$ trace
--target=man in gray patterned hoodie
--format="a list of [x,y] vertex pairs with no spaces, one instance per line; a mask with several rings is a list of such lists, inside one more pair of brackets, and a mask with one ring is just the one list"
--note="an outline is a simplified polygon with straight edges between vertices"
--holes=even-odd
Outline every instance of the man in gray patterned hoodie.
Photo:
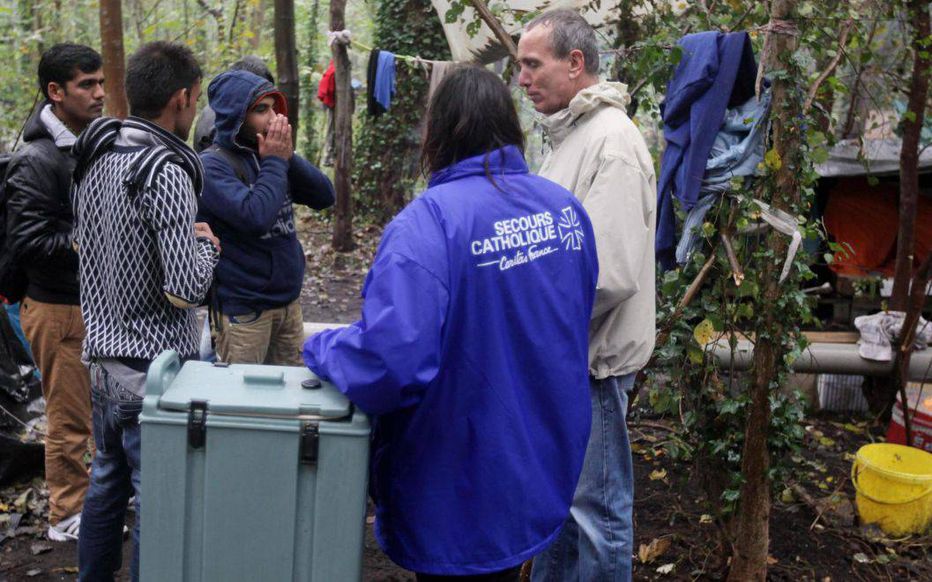
[[197,357],[199,336],[193,308],[207,295],[219,254],[219,243],[206,224],[194,224],[198,196],[203,186],[203,170],[197,156],[185,143],[194,120],[203,73],[190,50],[182,44],[155,42],[144,45],[127,61],[126,89],[131,115],[126,121],[103,117],[89,126],[74,147],[77,163],[74,173],[75,244],[78,249],[82,311],[87,329],[83,352],[91,375],[94,433],[97,450],[83,510],[79,552],[79,580],[112,580],[121,563],[121,534],[128,500],[135,492],[137,503],[132,579],[138,579],[140,452],[140,415],[148,365],[164,350],[175,350],[184,359]]

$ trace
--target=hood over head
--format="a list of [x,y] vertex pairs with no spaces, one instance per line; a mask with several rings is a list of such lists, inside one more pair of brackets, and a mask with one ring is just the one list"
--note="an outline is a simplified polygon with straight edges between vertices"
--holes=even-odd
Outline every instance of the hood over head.
[[242,144],[237,143],[236,138],[246,118],[247,113],[258,101],[267,96],[272,96],[275,101],[273,107],[276,113],[287,115],[287,105],[284,95],[268,80],[244,70],[227,71],[213,79],[208,88],[209,105],[216,114],[214,143],[229,149],[244,148]]

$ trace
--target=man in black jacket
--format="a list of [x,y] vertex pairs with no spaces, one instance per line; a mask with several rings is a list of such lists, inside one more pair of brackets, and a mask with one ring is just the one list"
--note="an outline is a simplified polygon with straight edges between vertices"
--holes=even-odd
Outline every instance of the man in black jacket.
[[21,309],[21,321],[41,374],[48,424],[45,453],[46,475],[50,497],[48,538],[54,541],[77,540],[88,477],[84,461],[92,426],[89,374],[81,360],[82,341],[86,335],[79,304],[78,258],[71,241],[73,217],[69,194],[74,160],[70,152],[77,136],[93,120],[102,115],[104,94],[101,56],[90,47],[72,44],[58,44],[42,54],[38,70],[39,85],[46,99],[27,123],[24,133],[24,144],[13,156],[7,174],[8,200],[7,229],[10,247],[17,262],[24,267],[29,282]]

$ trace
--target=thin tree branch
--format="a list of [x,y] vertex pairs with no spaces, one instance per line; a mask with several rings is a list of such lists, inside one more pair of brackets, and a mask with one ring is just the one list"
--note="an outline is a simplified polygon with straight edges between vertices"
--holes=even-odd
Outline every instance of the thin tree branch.
[[196,0],[198,5],[205,11],[216,19],[223,19],[223,12],[222,8],[212,8],[207,4],[206,0]]
[[480,17],[493,32],[515,62],[517,61],[517,49],[511,36],[505,30],[497,18],[491,12],[483,0],[470,0],[470,4],[474,7]]
[[240,14],[241,8],[243,3],[242,0],[236,0],[235,6],[233,15],[229,29],[228,39],[228,43],[232,45],[236,30],[240,20]]
[[145,24],[149,19],[162,2],[162,0],[156,0],[146,13],[143,14],[141,20],[141,24]]
[[[865,71],[865,67],[860,63],[855,63],[851,57],[845,53],[845,57],[855,72],[855,79],[851,91],[852,99],[848,109],[842,135],[845,138],[849,137],[853,130],[854,120],[856,116],[855,110],[860,98],[860,86],[862,82],[862,77]],[[874,40],[877,29],[877,22],[872,22],[867,41],[864,46],[869,49]]]
[[732,32],[737,30],[741,30],[744,22],[757,7],[757,3],[751,3],[750,7],[749,7],[728,32]]
[[813,102],[820,87],[824,82],[835,70],[844,54],[843,48],[846,44],[848,35],[853,25],[853,20],[848,18],[843,25],[839,36],[838,45],[838,51],[828,66],[819,76],[810,88],[807,98],[803,105],[802,112],[804,116],[808,114]]

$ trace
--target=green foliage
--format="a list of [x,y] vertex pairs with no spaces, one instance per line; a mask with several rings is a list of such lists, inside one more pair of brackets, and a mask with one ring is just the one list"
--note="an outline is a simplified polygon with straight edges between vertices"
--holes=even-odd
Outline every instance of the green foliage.
[[[429,74],[422,66],[406,61],[396,60],[396,90],[390,110],[379,117],[371,117],[364,113],[363,106],[361,129],[355,144],[354,194],[356,198],[356,208],[384,220],[389,219],[403,207],[414,188],[418,174],[417,157],[429,83]],[[440,22],[430,2],[426,0],[381,0],[378,5],[374,43],[375,47],[403,55],[418,55],[426,59],[448,60],[450,55]]]
[[[820,237],[820,225],[809,219],[817,176],[813,165],[825,161],[832,137],[823,128],[833,106],[818,101],[818,97],[832,98],[842,92],[843,83],[830,75],[823,86],[833,92],[818,91],[814,108],[790,130],[799,132],[800,147],[795,151],[779,151],[771,144],[760,167],[761,176],[751,181],[735,180],[728,196],[714,206],[699,229],[703,242],[688,263],[658,277],[658,325],[669,330],[668,340],[657,347],[648,400],[657,412],[679,416],[682,428],[669,454],[682,455],[685,449],[677,441],[685,442],[698,469],[713,478],[722,514],[734,511],[743,479],[740,469],[753,371],[744,373],[720,367],[711,350],[716,341],[735,352],[739,335],[774,340],[783,356],[771,381],[769,447],[772,464],[770,477],[779,483],[786,475],[791,455],[803,438],[801,400],[783,389],[792,363],[807,345],[799,328],[813,322],[809,298],[800,290],[813,275],[808,266],[812,259],[800,250],[778,297],[765,301],[761,284],[765,267],[781,271],[786,254],[777,257],[765,242],[772,233],[755,228],[761,223],[761,208],[754,200],[772,201],[787,196],[776,185],[774,174],[789,167],[801,180],[801,202],[790,207],[788,213],[796,217],[804,240]],[[755,29],[768,22],[764,3],[729,0],[730,9],[705,12],[692,2],[683,14],[660,11],[620,30],[617,73],[641,96],[640,111],[656,115],[659,98],[680,56],[671,48],[684,30],[729,29],[740,19],[742,28]],[[792,80],[792,98],[802,103],[814,81],[842,47],[837,46],[838,25],[829,32],[821,19],[799,19],[800,49],[795,55],[783,55],[781,68],[767,73],[770,78]],[[696,298],[683,309],[677,305],[711,256],[713,268]],[[744,277],[738,284],[718,234],[728,234]],[[849,17],[842,2],[820,12],[826,17]],[[764,37],[752,33],[759,58]],[[832,255],[850,251],[844,244],[837,244]],[[767,321],[777,321],[776,336],[772,335]],[[813,2],[802,2],[800,6],[812,8]]]
[[[186,0],[133,0],[122,3],[125,55],[129,56],[142,43],[157,40],[171,40],[185,43],[194,51],[205,73],[205,83],[234,61],[247,54],[254,54],[264,59],[275,73],[274,44],[274,4],[269,0],[212,0],[203,3]],[[0,73],[0,152],[8,150],[26,119],[36,94],[36,69],[42,51],[58,42],[77,42],[100,50],[99,0],[11,0],[0,5],[0,57],[6,65]],[[300,0],[295,3],[296,23],[309,25],[297,34],[308,39],[307,54],[301,54],[301,93],[306,96],[316,96],[316,86],[310,72],[324,70],[319,58],[326,49],[327,18],[310,19],[315,0]],[[347,18],[355,37],[366,40],[373,24],[364,1],[348,5]],[[329,3],[325,0],[319,7],[320,15],[328,14]],[[302,132],[305,141],[317,142],[317,136]],[[202,99],[206,104],[206,90]],[[309,104],[316,105],[316,97]]]

